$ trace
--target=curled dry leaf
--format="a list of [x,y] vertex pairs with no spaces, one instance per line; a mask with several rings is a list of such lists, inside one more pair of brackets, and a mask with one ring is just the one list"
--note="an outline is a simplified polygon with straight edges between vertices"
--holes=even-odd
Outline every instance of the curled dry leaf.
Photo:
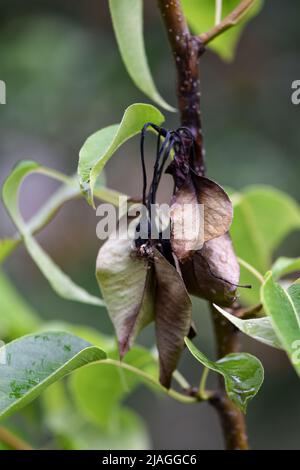
[[123,357],[131,346],[139,331],[153,320],[153,284],[152,271],[146,259],[137,258],[133,250],[133,242],[129,239],[118,239],[111,236],[101,248],[98,254],[96,272],[97,279],[111,319],[115,328],[119,346],[120,356]]
[[211,240],[205,243],[202,249],[194,253],[193,257],[186,262],[181,264],[181,268],[184,281],[190,294],[203,298],[222,306],[230,306],[236,298],[236,286],[239,282],[240,269],[234,253],[229,233],[219,237]]
[[170,215],[171,219],[171,238],[172,248],[178,259],[182,261],[190,257],[194,251],[201,249],[204,243],[223,235],[228,231],[232,221],[233,211],[231,202],[225,191],[218,185],[214,182],[204,177],[192,174],[188,174],[184,182],[175,193],[172,200]]
[[174,267],[155,249],[154,252],[154,266],[156,279],[155,318],[156,336],[157,346],[159,354],[160,370],[160,383],[168,389],[171,384],[172,374],[175,370],[184,346],[184,337],[188,335],[192,324],[192,305],[183,281],[180,275]]

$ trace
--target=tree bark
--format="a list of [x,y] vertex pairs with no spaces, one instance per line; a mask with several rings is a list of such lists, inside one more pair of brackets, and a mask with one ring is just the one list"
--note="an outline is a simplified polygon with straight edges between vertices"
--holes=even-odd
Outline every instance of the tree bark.
[[[245,420],[244,414],[228,399],[224,389],[224,379],[220,375],[219,380],[219,388],[221,392],[216,394],[211,400],[211,403],[218,412],[223,432],[226,448],[228,450],[248,450],[248,443]],[[214,327],[217,349],[218,358],[221,358],[231,353],[238,352],[240,347],[239,340],[239,332],[230,322],[219,314],[211,304],[211,310]]]
[[199,64],[199,58],[205,50],[200,39],[190,34],[179,0],[158,0],[158,3],[168,36],[174,58],[177,74],[177,91],[178,105],[181,118],[181,125],[189,128],[193,134],[195,141],[195,161],[193,163],[194,170],[200,175],[204,175],[205,171],[200,105],[200,87]]

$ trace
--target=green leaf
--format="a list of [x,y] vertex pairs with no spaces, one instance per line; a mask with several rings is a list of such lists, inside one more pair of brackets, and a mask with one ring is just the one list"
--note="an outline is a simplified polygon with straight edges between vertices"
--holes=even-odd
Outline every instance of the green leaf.
[[274,279],[277,279],[284,276],[288,274],[295,273],[296,271],[300,271],[300,258],[295,258],[279,257],[273,265],[271,269]]
[[31,307],[26,302],[14,287],[4,273],[0,269],[0,296],[1,300],[0,307],[0,338],[2,339],[11,339],[10,340],[29,333],[36,329],[40,323],[38,316]]
[[92,327],[78,324],[71,324],[66,322],[58,321],[50,321],[52,322],[43,323],[43,325],[34,332],[40,333],[52,331],[63,331],[72,334],[81,338],[103,350],[109,355],[109,351],[115,351],[115,338],[112,336],[108,336],[100,332],[96,329]]
[[234,219],[231,229],[231,233],[236,251],[238,256],[243,259],[256,268],[259,272],[264,273],[270,268],[271,264],[272,253],[289,233],[296,229],[300,230],[300,209],[298,205],[294,200],[284,193],[271,187],[258,186],[254,186],[246,189],[243,193],[233,197],[234,211]]
[[[300,229],[300,210],[298,205],[294,200],[284,193],[273,188],[264,186],[253,186],[245,189],[243,193],[239,193],[232,196],[232,200],[234,208],[234,217],[230,232],[237,256],[248,263],[261,273],[264,274],[271,266],[273,253],[278,247],[285,237],[295,229]],[[260,296],[259,295],[260,283],[241,266],[241,283],[252,284],[252,290],[240,290],[242,298],[247,304],[252,304],[259,303]]]
[[[62,332],[45,333],[25,336],[12,342],[0,349],[2,360],[0,364],[0,416],[2,419],[12,414],[22,408],[34,399],[48,386],[76,369],[94,361],[106,358],[106,355],[101,349],[92,346],[87,342],[73,335]],[[6,362],[2,359],[6,357]]]
[[[123,380],[122,386],[126,388],[127,392],[131,392],[131,387],[135,386],[139,383],[145,383],[151,390],[161,392],[174,399],[182,403],[194,403],[198,400],[194,397],[187,396],[173,389],[168,389],[161,385],[158,379],[158,370],[157,359],[151,355],[152,358],[146,361],[144,359],[144,354],[139,355],[138,362],[133,365],[127,362],[136,356],[134,356],[136,349],[142,349],[140,348],[133,348],[123,361],[115,359],[117,356],[116,350],[108,354],[108,359],[97,362],[97,365],[108,367],[112,366],[118,370],[122,378],[129,377],[129,380],[125,382]],[[188,382],[185,379],[178,371],[174,371],[174,378],[183,389],[189,386]],[[128,374],[124,376],[124,372]]]
[[96,181],[107,162],[120,146],[129,139],[140,132],[146,122],[152,122],[159,125],[164,121],[164,117],[156,108],[151,105],[143,104],[133,104],[127,108],[123,116],[121,123],[104,128],[90,136],[86,141],[80,151],[79,157],[78,174],[80,183],[82,190],[87,198],[88,202],[94,205],[94,192]]
[[19,241],[11,238],[7,238],[5,239],[0,239],[0,263],[2,263],[14,250],[18,245],[19,243]]
[[[49,223],[64,204],[70,200],[82,197],[82,192],[78,183],[77,175],[73,177],[64,179],[65,182],[48,198],[46,202],[30,220],[27,224],[27,229],[31,234],[35,234],[44,228]],[[114,190],[104,187],[105,182],[104,178],[101,179],[95,188],[95,196],[99,199],[117,206],[119,202],[119,197],[124,195]],[[13,238],[0,239],[0,264],[22,243],[22,238],[19,233],[16,233]]]
[[44,413],[44,421],[46,426],[55,436],[63,450],[80,450],[131,449],[148,449],[150,444],[146,428],[141,419],[132,410],[122,407],[116,411],[114,419],[105,429],[89,421],[72,402],[66,392],[62,382],[57,382],[42,393],[42,401]]
[[266,275],[265,282],[261,289],[261,298],[265,312],[269,315],[275,331],[284,349],[288,355],[298,375],[300,375],[300,361],[295,360],[295,349],[299,347],[300,331],[300,320],[297,311],[295,300],[291,297],[290,292],[287,291],[277,283],[274,280],[271,272]]
[[231,314],[222,308],[214,304],[214,307],[226,318],[242,332],[247,335],[256,340],[263,343],[275,348],[282,349],[281,343],[277,337],[269,317],[265,317],[250,319],[243,320]]
[[[227,61],[232,61],[234,58],[237,46],[244,29],[248,22],[259,13],[263,5],[263,0],[257,0],[253,6],[245,15],[239,23],[227,31],[223,32],[220,36],[211,41],[208,46],[222,58]],[[200,34],[209,30],[215,25],[215,0],[182,0],[183,8],[188,21],[195,34]],[[223,0],[222,19],[235,9],[241,0]]]
[[[80,196],[80,189],[78,184],[76,188],[76,181],[75,177],[61,186],[47,201],[38,211],[27,224],[28,230],[33,234],[39,231],[52,220],[59,209],[64,203],[76,197]],[[4,261],[11,253],[22,241],[21,235],[17,233],[14,237],[15,238],[0,240],[0,263]]]
[[[86,368],[79,370],[70,377],[70,388],[77,407],[89,421],[104,428],[115,419],[115,415],[119,412],[119,408],[118,404],[141,382],[141,377],[131,370],[128,370],[118,367],[118,362],[112,364],[108,361],[104,361],[98,364],[93,364]],[[156,366],[156,362],[151,354],[146,350],[140,347],[136,347],[127,353],[124,363],[145,372],[153,372],[153,366]],[[112,356],[117,357],[116,351]]]
[[57,294],[66,299],[101,306],[105,305],[101,299],[91,295],[82,288],[77,285],[65,274],[61,270],[51,259],[31,235],[30,229],[23,220],[19,210],[18,200],[20,187],[25,177],[33,173],[40,173],[51,177],[58,178],[55,172],[42,167],[36,163],[31,161],[23,161],[17,165],[5,182],[3,188],[3,200],[7,210],[21,235],[27,250],[30,255]]
[[216,362],[211,361],[205,357],[203,353],[198,350],[190,340],[186,337],[185,341],[188,348],[194,357],[202,364],[212,370],[220,374],[224,377],[226,392],[234,404],[245,413],[249,402],[258,392],[263,382],[264,376],[264,371],[261,362],[255,357],[247,353],[235,353],[229,354]]
[[114,0],[110,0],[109,5],[114,29],[120,52],[126,68],[129,74],[136,86],[157,104],[169,111],[175,111],[175,109],[166,103],[164,99],[161,97],[156,88],[149,68],[144,44],[143,29],[143,0],[128,0],[124,1]]
[[297,314],[300,322],[300,280],[298,279],[297,281],[290,285],[288,289],[288,293],[291,298],[295,308]]

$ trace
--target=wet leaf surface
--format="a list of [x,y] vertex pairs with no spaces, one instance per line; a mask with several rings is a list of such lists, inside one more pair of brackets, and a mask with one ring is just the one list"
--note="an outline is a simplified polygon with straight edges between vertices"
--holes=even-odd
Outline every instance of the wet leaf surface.
[[76,369],[83,366],[87,363],[106,358],[106,354],[100,349],[94,346],[82,339],[70,334],[62,332],[45,332],[25,336],[10,343],[0,349],[0,354],[1,358],[0,365],[0,417],[3,418],[13,413],[22,408],[34,399],[48,386]]
[[226,391],[229,397],[237,407],[246,412],[249,401],[251,401],[258,392],[264,380],[264,370],[260,361],[252,355],[247,353],[235,353],[229,354],[216,362],[209,360],[202,352],[198,350],[190,340],[185,339],[187,346],[195,358],[202,364],[212,370],[220,374],[224,377]]

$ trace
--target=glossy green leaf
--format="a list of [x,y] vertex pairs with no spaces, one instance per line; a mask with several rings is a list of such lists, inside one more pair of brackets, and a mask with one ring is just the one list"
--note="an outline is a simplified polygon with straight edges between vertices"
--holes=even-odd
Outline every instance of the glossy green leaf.
[[216,362],[210,361],[203,353],[198,350],[190,340],[186,337],[185,341],[187,346],[194,357],[202,364],[206,367],[220,374],[224,377],[226,391],[229,397],[238,408],[245,412],[248,404],[258,392],[263,382],[264,376],[264,371],[261,362],[255,357],[247,353],[235,353],[229,354]]
[[125,66],[129,74],[136,86],[157,104],[169,111],[175,111],[175,109],[166,103],[164,99],[159,94],[154,83],[149,67],[144,44],[143,27],[143,0],[128,0],[124,1],[114,0],[109,0],[110,10],[114,29],[120,52]]
[[159,125],[164,121],[164,117],[156,108],[151,105],[143,104],[133,104],[127,108],[120,124],[113,125],[105,128],[91,135],[86,141],[80,151],[79,157],[78,174],[80,183],[82,190],[90,203],[94,205],[95,186],[98,178],[105,165],[110,158],[122,144],[135,135],[139,133],[146,122],[152,122]]
[[29,333],[36,329],[40,323],[37,313],[27,303],[17,291],[4,273],[0,269],[0,300],[1,298],[0,307],[0,339],[7,339],[11,340]]
[[269,317],[263,317],[259,318],[247,319],[243,320],[231,314],[224,309],[216,305],[213,306],[226,318],[242,332],[247,335],[256,340],[275,348],[282,349],[281,343],[277,337],[272,324]]
[[264,284],[261,289],[261,297],[265,312],[269,315],[275,331],[284,349],[288,355],[298,375],[300,375],[300,362],[298,359],[296,352],[300,345],[300,319],[297,312],[296,304],[289,292],[285,290],[282,286],[274,281],[272,273],[268,273]]
[[[79,370],[70,377],[70,389],[75,400],[76,407],[81,410],[87,419],[95,424],[105,427],[114,419],[114,415],[119,411],[118,403],[126,397],[141,381],[141,377],[134,372],[118,367],[118,362],[112,364],[104,360],[101,364],[93,364],[86,368]],[[145,349],[138,347],[134,347],[126,356],[124,360],[126,364],[142,371],[153,371],[153,367],[156,366],[156,362],[151,354]],[[115,352],[112,357],[118,357]]]
[[[300,209],[298,205],[294,200],[284,193],[273,188],[264,186],[253,186],[245,189],[243,193],[239,193],[232,195],[232,200],[234,208],[234,216],[232,225],[230,231],[234,246],[237,255],[252,266],[263,275],[271,266],[273,253],[277,248],[286,236],[294,230],[300,230]],[[241,266],[241,283],[252,284],[252,290],[240,290],[243,301],[249,304],[259,303],[260,295],[259,296],[260,282]]]
[[277,279],[291,273],[299,272],[300,270],[300,258],[295,258],[279,257],[273,265],[271,269],[274,278]]
[[[252,7],[244,16],[239,23],[229,30],[224,32],[218,37],[211,41],[208,46],[222,58],[227,61],[233,60],[239,40],[247,23],[260,12],[263,4],[263,0],[257,0]],[[215,25],[215,0],[182,0],[184,12],[191,27],[195,34],[200,34],[209,30]],[[222,5],[222,19],[230,13],[239,4],[241,0],[223,0]]]
[[101,299],[91,295],[82,288],[75,284],[51,259],[31,235],[30,229],[21,216],[18,203],[20,187],[25,177],[33,173],[40,173],[52,177],[61,179],[61,176],[57,176],[55,172],[42,167],[31,161],[23,161],[17,165],[5,182],[3,188],[3,201],[24,242],[26,249],[34,261],[57,294],[66,299],[100,306],[105,305]]
[[78,368],[91,362],[106,358],[106,355],[102,350],[75,336],[64,332],[47,332],[40,334],[36,334],[25,336],[10,343],[0,349],[1,354],[0,373],[1,378],[0,385],[0,417],[3,418],[12,414],[22,408],[38,396],[46,387]]

